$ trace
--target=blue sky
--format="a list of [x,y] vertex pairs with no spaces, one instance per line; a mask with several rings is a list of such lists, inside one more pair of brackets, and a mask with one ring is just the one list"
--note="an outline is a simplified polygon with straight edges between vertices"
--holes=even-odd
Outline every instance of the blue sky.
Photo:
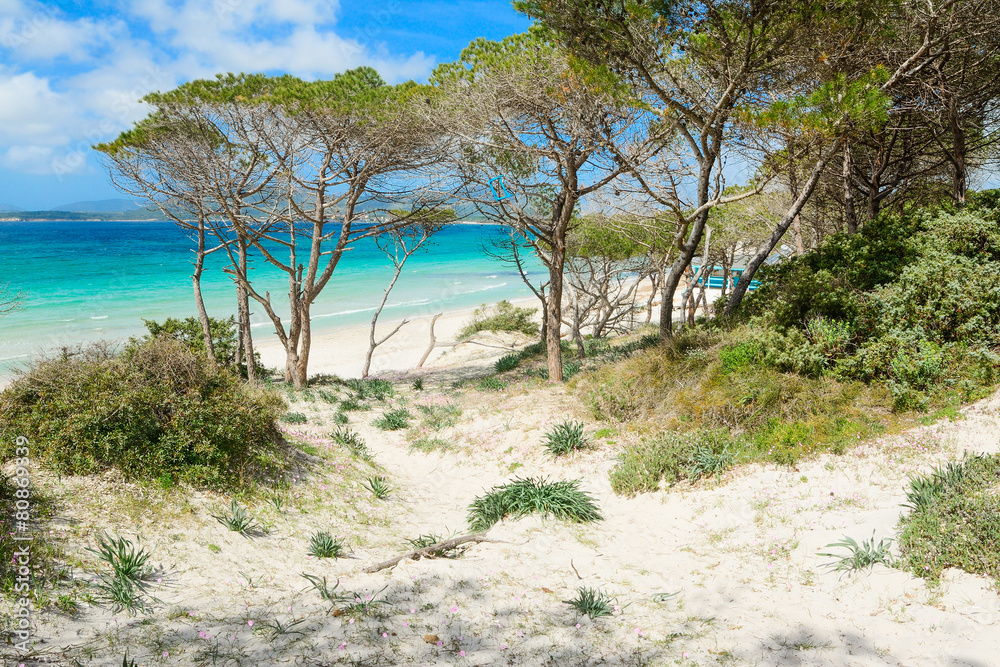
[[509,0],[367,0],[98,0],[86,3],[64,0],[0,0],[0,203],[28,209],[46,209],[72,201],[120,197],[88,146],[113,137],[147,113],[137,99],[152,90],[167,90],[186,81],[229,71],[289,73],[306,78],[327,78],[340,71],[362,65],[375,66],[387,81],[424,80],[436,64],[456,59],[467,42],[478,36],[496,39],[527,29],[530,21],[513,11]]

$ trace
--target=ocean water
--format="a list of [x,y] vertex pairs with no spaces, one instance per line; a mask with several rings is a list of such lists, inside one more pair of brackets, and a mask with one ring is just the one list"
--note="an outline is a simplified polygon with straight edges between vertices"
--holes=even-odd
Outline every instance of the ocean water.
[[[0,222],[0,283],[26,294],[20,310],[0,318],[0,378],[43,351],[103,340],[123,340],[146,332],[141,320],[196,316],[191,282],[194,243],[171,222]],[[483,253],[483,244],[502,230],[494,225],[462,224],[447,227],[408,261],[381,315],[381,321],[426,315],[531,295],[516,270]],[[368,323],[392,274],[391,262],[367,239],[346,252],[329,283],[311,308],[314,332]],[[236,313],[235,283],[222,269],[226,263],[223,251],[209,256],[201,284],[209,316],[222,318]],[[287,323],[287,275],[257,256],[252,263],[251,280],[259,292],[269,291],[276,309]],[[256,340],[275,337],[273,326],[260,305],[251,301],[252,321]],[[540,275],[543,267],[535,262],[530,272]]]

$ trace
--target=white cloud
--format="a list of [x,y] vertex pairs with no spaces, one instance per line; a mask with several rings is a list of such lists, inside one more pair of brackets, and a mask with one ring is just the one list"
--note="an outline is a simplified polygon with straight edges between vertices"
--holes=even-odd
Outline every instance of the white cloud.
[[[6,67],[0,62],[0,164],[30,173],[68,173],[86,169],[90,144],[112,138],[148,113],[147,108],[138,101],[145,93],[172,88],[187,80],[211,77],[220,72],[286,72],[305,78],[327,78],[343,70],[364,65],[375,66],[389,83],[428,75],[435,61],[421,52],[402,58],[337,35],[334,29],[338,2],[325,0],[121,0],[120,17],[66,19],[41,5],[18,0],[0,0],[0,53],[7,52]],[[68,59],[72,67],[58,65]]]

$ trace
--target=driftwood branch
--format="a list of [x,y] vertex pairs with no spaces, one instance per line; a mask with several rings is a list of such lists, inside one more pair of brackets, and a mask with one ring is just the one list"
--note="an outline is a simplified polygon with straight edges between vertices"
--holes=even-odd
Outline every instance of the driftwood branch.
[[405,559],[417,560],[422,557],[432,556],[440,552],[448,551],[466,543],[495,542],[501,542],[501,540],[490,539],[485,534],[477,533],[450,539],[419,549],[408,552],[364,569],[365,573],[374,573],[384,569],[393,567]]
[[430,344],[417,365],[417,368],[421,368],[435,347],[436,345],[436,337],[434,331],[434,327],[436,322],[444,313],[437,313],[432,319],[430,325]]

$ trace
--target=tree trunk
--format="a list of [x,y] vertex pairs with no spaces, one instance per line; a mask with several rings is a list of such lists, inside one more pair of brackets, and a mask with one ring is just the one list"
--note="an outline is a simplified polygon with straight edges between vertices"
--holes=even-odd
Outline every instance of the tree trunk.
[[243,354],[247,369],[247,380],[252,384],[257,384],[257,371],[251,331],[249,297],[245,279],[248,275],[247,242],[245,236],[240,234],[237,241],[238,245],[238,254],[239,268],[237,280],[238,312],[240,335],[243,346]]
[[965,133],[959,121],[955,97],[951,96],[949,107],[949,120],[953,138],[953,197],[960,206],[964,206],[966,202],[967,180],[966,149]]
[[813,192],[826,165],[846,138],[842,135],[833,146],[815,165],[811,175],[799,196],[767,240],[761,245],[756,254],[747,265],[726,306],[724,313],[727,317],[732,315],[738,307],[750,284],[758,268],[763,264],[789,227],[793,219],[799,212]]
[[563,275],[565,260],[565,240],[564,235],[554,234],[551,251],[549,271],[550,281],[545,318],[546,343],[549,378],[549,382],[563,382],[561,347],[561,306],[563,286]]
[[195,268],[192,277],[195,302],[203,333],[206,352],[211,361],[217,362],[212,337],[209,319],[203,298],[200,281],[203,272],[205,255],[205,225],[204,218],[200,216],[198,230],[198,247]]
[[852,173],[852,160],[850,144],[845,141],[843,149],[843,166],[842,170],[843,188],[844,212],[845,224],[848,234],[853,234],[857,233],[858,229],[856,213],[854,204],[853,189],[851,181]]

